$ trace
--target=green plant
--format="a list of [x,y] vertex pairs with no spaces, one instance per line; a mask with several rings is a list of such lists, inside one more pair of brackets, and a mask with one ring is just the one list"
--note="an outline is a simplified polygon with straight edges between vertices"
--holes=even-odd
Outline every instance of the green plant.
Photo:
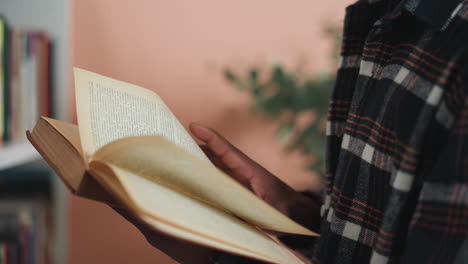
[[[287,151],[299,150],[310,158],[309,169],[323,175],[324,167],[325,139],[325,128],[328,109],[328,102],[334,81],[334,74],[325,73],[314,76],[305,76],[300,69],[289,71],[279,64],[275,64],[270,70],[253,66],[245,73],[237,73],[227,67],[224,72],[225,78],[236,87],[241,90],[250,92],[253,98],[253,110],[279,122],[278,138],[284,144]],[[324,30],[328,37],[334,39],[334,48],[331,56],[333,60],[337,62],[341,31],[336,27],[329,27]]]

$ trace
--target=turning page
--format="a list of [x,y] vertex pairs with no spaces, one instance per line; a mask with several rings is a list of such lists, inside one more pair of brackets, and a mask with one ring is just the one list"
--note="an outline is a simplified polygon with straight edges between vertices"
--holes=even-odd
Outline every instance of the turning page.
[[168,187],[186,196],[200,200],[214,207],[221,208],[259,227],[270,230],[313,236],[317,234],[292,220],[256,196],[242,185],[213,166],[195,157],[186,151],[163,138],[158,136],[143,136],[139,137],[131,137],[118,140],[99,149],[92,157],[93,161],[98,161],[105,164],[112,165],[133,173],[152,182]]
[[92,162],[90,166],[93,171],[98,174],[102,173],[98,179],[114,185],[113,191],[119,189],[119,197],[125,197],[130,208],[134,211],[147,223],[168,234],[200,244],[255,258],[259,258],[265,261],[284,264],[303,263],[297,257],[260,231],[231,215],[224,213],[196,200],[189,198],[163,186],[154,183],[123,169],[114,166],[96,162]]
[[86,160],[99,148],[111,142],[121,138],[133,136],[158,135],[167,139],[203,160],[209,161],[203,152],[157,94],[144,88],[110,78],[78,68],[74,68],[77,113],[81,142]]

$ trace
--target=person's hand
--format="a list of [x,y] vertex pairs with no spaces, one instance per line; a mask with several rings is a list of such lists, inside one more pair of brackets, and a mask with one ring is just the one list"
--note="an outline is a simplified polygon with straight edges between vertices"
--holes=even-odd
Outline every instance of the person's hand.
[[232,177],[262,199],[284,214],[305,226],[316,230],[320,220],[319,212],[320,204],[296,191],[251,159],[230,143],[218,133],[212,129],[201,125],[192,123],[189,128],[193,135],[203,143],[202,148],[214,165]]
[[213,250],[198,245],[174,238],[162,233],[156,231],[148,225],[123,209],[113,207],[114,210],[128,221],[138,228],[152,246],[160,250],[179,263],[202,264],[206,264]]

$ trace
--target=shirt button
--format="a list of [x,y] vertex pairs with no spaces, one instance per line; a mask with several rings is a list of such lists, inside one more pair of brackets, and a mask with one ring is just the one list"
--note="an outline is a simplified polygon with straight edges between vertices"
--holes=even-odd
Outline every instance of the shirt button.
[[381,26],[383,22],[382,21],[381,19],[377,20],[373,25],[373,26],[377,27]]

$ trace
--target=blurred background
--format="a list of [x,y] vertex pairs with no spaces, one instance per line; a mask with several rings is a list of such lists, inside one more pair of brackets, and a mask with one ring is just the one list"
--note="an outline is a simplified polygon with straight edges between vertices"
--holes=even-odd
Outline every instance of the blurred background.
[[40,114],[75,123],[74,95],[71,68],[76,66],[156,91],[186,127],[192,121],[213,127],[255,160],[295,188],[301,190],[320,190],[323,177],[324,122],[337,63],[344,10],[354,0],[321,1],[315,0],[274,1],[268,0],[241,1],[96,0],[0,0],[0,255],[0,263],[173,263],[170,259],[150,246],[137,230],[104,205],[72,196],[29,143],[25,141],[24,131],[32,128]]

